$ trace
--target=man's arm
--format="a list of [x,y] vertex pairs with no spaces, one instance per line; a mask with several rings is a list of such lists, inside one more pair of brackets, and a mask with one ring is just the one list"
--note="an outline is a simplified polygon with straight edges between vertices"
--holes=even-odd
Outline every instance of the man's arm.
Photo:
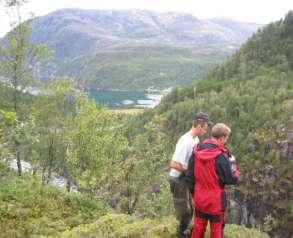
[[170,163],[170,168],[176,169],[176,170],[180,172],[185,172],[187,169],[187,165],[183,162],[185,161],[184,158],[186,158],[188,151],[188,146],[181,137],[177,143],[176,146],[175,151],[172,157],[172,159]]
[[171,160],[170,164],[170,168],[176,169],[177,171],[181,172],[185,172],[187,168],[186,168],[180,163],[176,161],[172,160]]

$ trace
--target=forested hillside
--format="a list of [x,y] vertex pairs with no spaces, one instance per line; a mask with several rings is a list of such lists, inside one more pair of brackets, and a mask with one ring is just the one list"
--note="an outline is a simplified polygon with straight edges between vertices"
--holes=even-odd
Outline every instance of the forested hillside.
[[121,45],[100,50],[93,54],[77,57],[64,65],[63,62],[59,65],[59,71],[57,74],[63,74],[65,71],[67,75],[75,79],[75,83],[80,87],[106,89],[139,90],[144,90],[150,88],[161,89],[165,89],[172,86],[188,84],[194,80],[198,79],[206,72],[229,55],[229,50],[210,47],[211,48],[196,48],[189,46],[185,46],[147,45],[140,45],[133,44],[129,45]]
[[[26,89],[35,83],[34,66],[51,55],[44,45],[30,45],[30,30],[26,23],[20,24],[8,35],[8,45],[0,48],[2,63],[0,67],[0,77],[6,80],[0,87],[0,236],[17,238],[30,237],[154,237],[174,237],[176,223],[167,179],[169,161],[177,140],[182,133],[189,129],[195,110],[207,111],[214,122],[225,122],[232,127],[230,146],[237,159],[242,175],[240,186],[231,190],[229,222],[254,228],[249,230],[243,226],[227,225],[226,236],[231,238],[268,237],[263,232],[284,238],[291,238],[293,208],[292,199],[292,125],[293,97],[292,93],[293,63],[293,11],[282,20],[271,24],[254,35],[224,64],[217,67],[201,80],[189,86],[177,88],[164,98],[159,106],[136,116],[115,113],[98,105],[66,79],[61,78],[45,85],[39,84],[41,91],[35,95],[28,94]],[[7,1],[9,10],[19,9],[23,1]],[[65,178],[61,188],[52,187],[55,178]],[[25,169],[24,162],[30,163],[30,168]],[[11,162],[16,164],[12,170]]]

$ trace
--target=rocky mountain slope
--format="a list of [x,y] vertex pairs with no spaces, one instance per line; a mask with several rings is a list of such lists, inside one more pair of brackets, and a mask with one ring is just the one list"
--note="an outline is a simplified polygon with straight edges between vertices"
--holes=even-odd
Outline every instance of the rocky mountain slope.
[[54,51],[55,58],[39,69],[40,77],[46,80],[61,76],[70,76],[83,85],[104,88],[118,88],[123,89],[127,84],[129,88],[142,89],[151,86],[161,88],[180,84],[184,84],[200,77],[202,73],[228,55],[259,28],[260,24],[243,23],[227,19],[219,19],[201,20],[189,14],[175,12],[161,13],[144,10],[96,10],[62,9],[42,17],[38,17],[32,21],[32,42],[45,44]]

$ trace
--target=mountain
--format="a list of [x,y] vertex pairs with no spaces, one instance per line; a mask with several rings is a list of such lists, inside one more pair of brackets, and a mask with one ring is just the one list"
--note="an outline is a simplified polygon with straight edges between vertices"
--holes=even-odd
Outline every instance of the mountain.
[[[207,112],[214,123],[223,122],[231,127],[232,131],[229,141],[229,147],[237,159],[237,163],[241,173],[241,180],[238,187],[231,189],[228,222],[250,226],[257,226],[269,233],[273,237],[279,237],[290,238],[292,234],[292,208],[293,186],[292,182],[293,150],[293,39],[293,11],[291,11],[281,20],[270,24],[257,32],[242,45],[231,57],[208,73],[205,77],[189,85],[175,89],[163,99],[159,106],[140,115],[129,126],[128,136],[134,141],[141,140],[147,141],[149,145],[144,145],[144,151],[152,151],[157,170],[151,173],[160,175],[165,174],[176,143],[181,135],[190,128],[194,112],[199,111]],[[164,179],[158,180],[156,184],[164,184]]]
[[[239,45],[257,29],[261,25],[255,24],[243,23],[226,19],[222,19],[200,20],[189,14],[172,12],[166,13],[160,13],[144,10],[131,10],[117,11],[97,10],[63,9],[52,13],[46,16],[38,18],[33,22],[33,41],[37,43],[45,43],[53,48],[62,50],[58,50],[58,56],[71,57],[73,52],[83,53],[95,49],[103,48],[111,45],[125,43],[143,44],[147,43],[196,46],[209,46],[226,44]],[[72,46],[68,48],[65,46]]]
[[251,36],[251,32],[254,32],[256,28],[256,26],[260,27],[260,24],[255,24],[251,23],[249,24],[245,24],[242,22],[236,21],[232,19],[226,18],[212,18],[207,20],[222,27],[226,29],[230,29],[232,33],[233,32],[237,32],[237,36],[234,36],[240,42],[247,39],[249,35],[250,36]]
[[209,68],[223,59],[228,55],[262,25],[257,24],[243,23],[226,19],[219,19],[201,20],[189,14],[174,12],[160,13],[144,10],[96,10],[62,9],[42,17],[38,17],[32,21],[32,42],[45,44],[55,52],[54,60],[44,65],[40,69],[41,78],[47,80],[66,75],[75,78],[81,85],[103,88],[124,88],[143,89],[150,87],[163,88],[176,85],[182,85],[200,77]]

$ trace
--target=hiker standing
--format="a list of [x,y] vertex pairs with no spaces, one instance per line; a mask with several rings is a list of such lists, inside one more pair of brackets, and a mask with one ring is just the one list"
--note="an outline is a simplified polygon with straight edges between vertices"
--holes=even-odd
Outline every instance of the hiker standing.
[[204,238],[207,222],[210,221],[211,238],[223,238],[224,223],[224,216],[227,205],[227,190],[225,189],[225,185],[235,185],[240,177],[240,173],[233,163],[233,172],[229,160],[230,152],[225,146],[231,132],[231,129],[223,123],[219,123],[212,127],[211,133],[212,137],[198,144],[195,148],[194,153],[195,157],[190,160],[185,180],[189,185],[193,194],[194,206],[195,206],[194,223],[192,234],[192,238]]
[[173,196],[174,206],[176,214],[176,217],[179,223],[177,229],[177,234],[178,238],[186,238],[190,232],[190,223],[192,219],[193,213],[193,206],[192,197],[190,192],[184,181],[185,172],[186,172],[189,160],[192,156],[194,146],[199,143],[198,136],[202,136],[207,132],[209,121],[208,115],[199,111],[195,116],[192,126],[188,132],[181,136],[176,145],[176,148],[171,161],[170,166],[169,180],[170,184],[170,188]]

